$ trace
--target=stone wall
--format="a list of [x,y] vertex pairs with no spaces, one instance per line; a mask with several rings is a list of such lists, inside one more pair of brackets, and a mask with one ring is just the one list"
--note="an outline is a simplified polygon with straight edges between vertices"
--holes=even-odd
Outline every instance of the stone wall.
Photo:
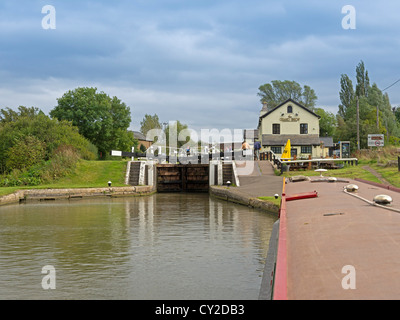
[[12,194],[0,197],[0,206],[14,203],[18,203],[22,201],[33,201],[71,199],[95,197],[102,197],[135,196],[148,195],[157,192],[153,186],[128,186],[126,187],[118,187],[96,188],[82,188],[60,189],[40,189],[20,190]]
[[232,187],[214,186],[210,186],[210,195],[220,199],[240,204],[259,209],[266,211],[270,213],[277,214],[279,213],[279,207],[272,203],[267,201],[261,200],[257,198],[248,197],[248,196],[240,192],[240,188]]

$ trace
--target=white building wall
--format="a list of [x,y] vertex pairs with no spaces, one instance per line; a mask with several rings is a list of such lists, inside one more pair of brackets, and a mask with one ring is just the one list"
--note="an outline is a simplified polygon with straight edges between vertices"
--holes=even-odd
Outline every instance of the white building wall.
[[[309,112],[291,102],[287,102],[279,108],[271,113],[266,117],[262,119],[261,128],[262,134],[273,134],[272,127],[273,129],[273,124],[280,124],[280,134],[300,134],[300,123],[308,123],[308,134],[319,134],[319,119]],[[293,112],[291,113],[287,113],[287,108],[290,104],[292,106]]]
[[[308,133],[303,135],[319,135],[319,118],[314,115],[303,108],[292,102],[288,101],[280,107],[269,114],[260,121],[262,121],[259,128],[259,139],[262,140],[262,134],[273,134],[273,124],[280,124],[280,134],[295,135],[300,135],[300,124],[304,123],[308,124]],[[323,156],[323,151],[320,146],[312,146],[312,150],[311,157],[316,158]],[[296,148],[298,157],[308,157],[309,153],[305,154],[301,152],[301,147],[293,145],[290,147]],[[261,152],[270,151],[271,147],[262,147]],[[287,113],[288,106],[292,106],[292,113]],[[282,153],[283,151],[284,145],[282,145]]]

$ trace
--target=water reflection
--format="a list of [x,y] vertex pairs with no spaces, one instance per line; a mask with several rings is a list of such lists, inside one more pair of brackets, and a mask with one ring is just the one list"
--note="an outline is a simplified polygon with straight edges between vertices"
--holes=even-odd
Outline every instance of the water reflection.
[[[39,204],[33,203],[0,208],[0,299],[240,299],[257,299],[271,229],[276,217],[245,207],[213,199],[204,194],[157,194],[150,197],[85,200]],[[56,269],[56,290],[45,291],[41,287],[41,268],[46,265],[53,265]]]

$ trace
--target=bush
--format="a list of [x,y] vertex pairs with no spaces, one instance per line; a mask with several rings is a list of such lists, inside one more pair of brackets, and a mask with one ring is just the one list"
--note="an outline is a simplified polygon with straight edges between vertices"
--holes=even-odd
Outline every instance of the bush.
[[95,145],[88,141],[87,140],[87,144],[86,148],[82,148],[82,149],[80,152],[81,158],[85,160],[97,160],[98,158],[98,149]]
[[363,149],[354,153],[354,156],[360,160],[361,161],[366,163],[385,162],[391,160],[395,160],[400,155],[399,148],[395,146],[389,146],[391,145],[383,147],[370,149]]
[[41,177],[35,172],[30,170],[28,171],[22,171],[18,169],[14,169],[12,172],[7,175],[3,175],[0,179],[0,187],[4,187],[25,186],[34,186],[39,185],[43,182],[42,181]]
[[7,152],[7,156],[6,165],[9,170],[17,169],[21,170],[28,169],[34,165],[44,160],[45,156],[45,152],[46,147],[45,143],[33,136],[28,135],[19,139]]
[[[84,160],[93,160],[97,159],[97,148],[80,134],[77,127],[72,126],[72,123],[65,121],[59,121],[55,119],[51,119],[47,116],[43,114],[37,114],[30,117],[22,116],[17,118],[13,121],[4,123],[0,123],[0,173],[7,173],[16,168],[21,169],[26,168],[39,162],[38,158],[34,162],[30,162],[31,157],[26,154],[27,153],[43,156],[41,160],[50,160],[57,148],[64,145],[72,145]],[[38,149],[43,146],[45,150],[45,155]],[[23,150],[27,150],[24,155]]]
[[55,150],[53,155],[50,161],[48,161],[42,169],[41,177],[44,182],[50,182],[58,179],[65,176],[70,173],[71,173],[80,157],[77,151],[73,146],[68,145],[64,145],[59,147]]
[[25,186],[35,186],[44,183],[49,183],[60,178],[64,177],[73,171],[77,162],[80,158],[79,154],[73,146],[67,145],[62,145],[55,150],[53,155],[49,161],[42,161],[32,166],[28,169],[24,169],[22,170],[17,168],[8,174],[0,176],[0,187]]

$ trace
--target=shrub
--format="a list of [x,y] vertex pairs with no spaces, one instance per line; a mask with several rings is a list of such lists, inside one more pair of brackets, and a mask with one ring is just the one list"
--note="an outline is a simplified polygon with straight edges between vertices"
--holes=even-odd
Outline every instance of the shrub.
[[65,176],[71,172],[75,166],[80,157],[77,151],[73,146],[69,145],[62,145],[55,150],[53,155],[50,161],[46,162],[45,166],[42,169],[41,177],[44,182],[50,182],[58,179]]
[[6,165],[9,170],[16,169],[22,170],[24,169],[28,169],[34,165],[44,160],[46,151],[46,147],[45,143],[33,136],[28,135],[19,139],[7,152],[7,156]]
[[42,183],[49,183],[67,175],[73,171],[77,162],[80,158],[79,154],[73,146],[67,145],[61,145],[53,153],[53,155],[50,160],[37,162],[28,169],[26,168],[22,169],[16,168],[9,173],[0,177],[0,187],[23,186],[32,186],[39,185]]

